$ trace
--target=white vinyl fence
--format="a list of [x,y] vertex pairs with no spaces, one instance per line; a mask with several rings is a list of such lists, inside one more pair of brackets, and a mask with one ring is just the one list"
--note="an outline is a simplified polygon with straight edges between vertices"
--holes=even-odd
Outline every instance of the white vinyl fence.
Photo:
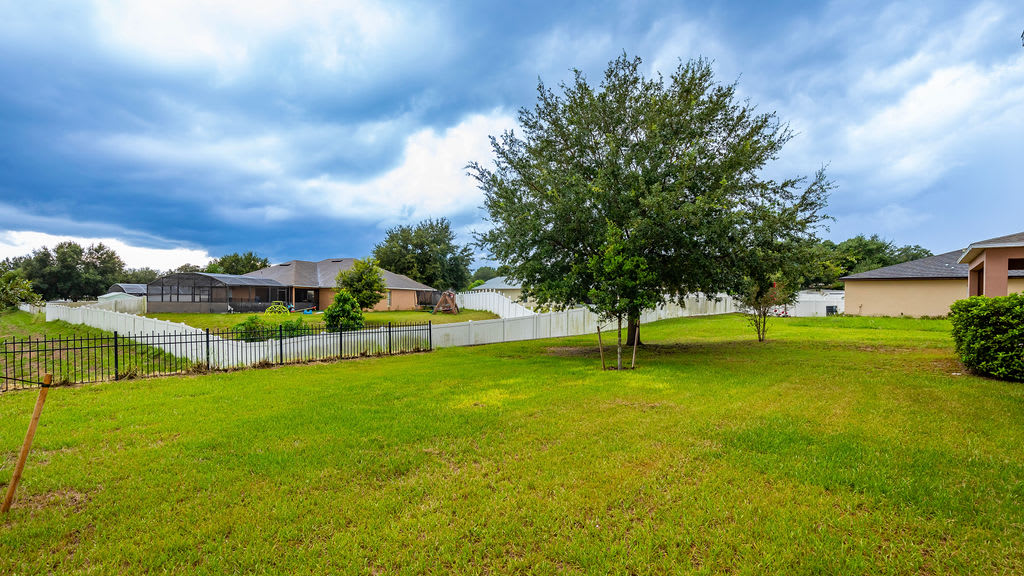
[[147,299],[143,297],[128,296],[119,298],[96,302],[88,304],[87,307],[91,308],[131,314],[145,314],[147,311]]
[[19,303],[18,307],[20,311],[26,312],[32,314],[39,314],[45,312],[45,306],[39,306],[31,304],[25,303]]
[[[610,323],[602,323],[597,315],[584,308],[577,308],[563,311],[500,319],[433,325],[433,344],[435,348],[484,344],[581,335],[596,333],[599,324],[610,329]],[[677,304],[670,304],[642,313],[641,322],[645,323],[672,318],[733,313],[739,311],[735,302],[727,296],[711,299],[701,296],[691,296],[685,300],[685,307]]]
[[46,307],[47,321],[61,320],[73,324],[83,324],[135,340],[140,343],[197,363],[206,363],[212,368],[224,369],[267,363],[287,363],[297,361],[381,354],[393,350],[397,353],[428,349],[430,345],[430,334],[426,326],[419,327],[397,326],[392,329],[387,326],[344,333],[321,333],[255,342],[224,339],[187,325],[91,307],[72,307],[50,304]]
[[502,318],[516,318],[535,315],[535,313],[522,305],[511,300],[504,295],[496,292],[488,292],[478,291],[476,292],[465,292],[456,294],[456,303],[461,308],[491,312]]
[[[583,308],[482,321],[432,325],[432,330],[396,332],[389,333],[386,327],[329,337],[315,335],[260,342],[249,342],[221,339],[204,331],[184,324],[165,321],[94,307],[71,307],[50,303],[45,308],[47,321],[61,320],[73,324],[82,324],[124,336],[194,362],[206,362],[213,368],[230,368],[269,362],[287,362],[296,360],[334,357],[381,353],[385,346],[394,346],[396,350],[408,350],[484,344],[580,335],[596,333],[599,323],[597,315]],[[731,298],[723,296],[713,300],[699,295],[686,298],[685,306],[670,304],[642,313],[641,322],[646,323],[672,318],[733,313],[739,310]]]

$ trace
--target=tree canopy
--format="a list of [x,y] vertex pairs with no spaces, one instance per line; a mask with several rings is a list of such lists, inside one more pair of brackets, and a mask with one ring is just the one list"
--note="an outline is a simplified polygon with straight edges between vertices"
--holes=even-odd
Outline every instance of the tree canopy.
[[[737,99],[735,85],[717,84],[708,60],[682,62],[670,77],[645,78],[639,71],[641,60],[623,55],[610,63],[599,86],[592,86],[579,70],[571,83],[560,85],[557,92],[539,83],[537,105],[519,111],[522,135],[510,130],[492,140],[493,169],[474,162],[468,166],[481,187],[492,228],[477,238],[523,287],[524,296],[551,308],[586,304],[602,315],[626,316],[634,325],[643,309],[697,292],[711,294],[740,289],[747,274],[746,244],[758,217],[767,211],[793,214],[793,206],[804,201],[808,207],[825,197],[828,184],[822,171],[809,181],[793,178],[780,181],[765,178],[763,168],[776,158],[791,133],[772,113],[758,113],[752,104]],[[805,224],[820,221],[822,202],[803,215]]]
[[844,276],[872,270],[922,258],[933,255],[931,251],[918,245],[909,245],[897,246],[894,242],[886,240],[875,233],[869,237],[862,234],[843,241],[837,244],[827,240],[821,242],[813,248],[811,259],[815,266],[807,275],[803,283],[804,287],[832,287],[839,288],[843,285],[838,279]]
[[388,230],[384,241],[374,247],[373,255],[379,266],[392,272],[405,275],[412,279],[439,290],[454,289],[463,291],[470,283],[469,265],[472,261],[472,250],[467,246],[461,246],[455,242],[455,234],[446,218],[424,220],[414,226],[401,225]]
[[270,263],[268,259],[260,256],[250,251],[241,254],[237,253],[227,254],[211,261],[203,270],[205,272],[237,275],[241,275],[268,267]]
[[111,284],[118,282],[124,271],[124,263],[114,250],[100,243],[85,248],[74,242],[61,242],[51,250],[47,247],[36,250],[29,256],[20,260],[20,271],[32,284],[33,290],[46,300],[61,299],[78,300],[97,296],[104,293]]

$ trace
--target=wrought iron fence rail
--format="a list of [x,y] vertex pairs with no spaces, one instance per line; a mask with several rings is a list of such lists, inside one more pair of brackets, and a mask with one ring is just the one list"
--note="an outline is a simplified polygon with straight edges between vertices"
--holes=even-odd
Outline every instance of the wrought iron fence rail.
[[329,331],[323,323],[250,329],[214,329],[201,332],[169,334],[140,334],[55,338],[13,338],[0,341],[0,392],[40,386],[45,373],[53,374],[55,384],[77,384],[131,378],[178,374],[377,355],[390,355],[429,350],[433,348],[430,322],[374,324],[355,331]]

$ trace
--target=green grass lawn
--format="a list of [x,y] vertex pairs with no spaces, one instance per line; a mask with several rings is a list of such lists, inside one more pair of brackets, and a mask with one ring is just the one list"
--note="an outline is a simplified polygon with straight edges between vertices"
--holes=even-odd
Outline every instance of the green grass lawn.
[[[364,314],[366,321],[375,323],[400,322],[425,322],[443,323],[484,320],[498,318],[498,316],[489,312],[474,310],[462,310],[458,315],[412,311],[370,312]],[[231,328],[244,321],[251,314],[210,314],[188,313],[155,313],[145,315],[147,317],[181,323],[200,329]],[[310,315],[293,313],[286,315],[269,315],[257,314],[269,323],[275,324],[300,318],[311,323],[323,323],[323,313],[309,314]]]
[[[15,387],[32,386],[31,382],[41,382],[43,373],[51,373],[55,383],[95,381],[113,377],[115,367],[111,340],[95,340],[99,338],[112,338],[113,334],[87,326],[70,324],[62,321],[46,322],[44,314],[33,315],[15,310],[0,311],[0,342],[7,341],[1,351],[31,350],[31,353],[0,354],[0,375],[19,379],[6,384]],[[133,366],[147,374],[170,373],[189,370],[192,364],[186,359],[176,358],[158,349],[139,344],[129,344],[128,340],[121,338],[119,373],[123,376],[130,373],[128,366]],[[69,353],[68,348],[108,346],[84,355]],[[37,340],[41,339],[54,340],[42,346],[10,341],[23,339]],[[0,381],[0,392],[4,391],[4,384]]]
[[[730,316],[666,321],[645,328],[639,371],[600,372],[595,337],[447,349],[425,354],[174,378],[140,380],[52,390],[14,509],[0,521],[0,574],[69,573],[481,573],[1024,574],[1024,386],[959,374],[945,321],[841,318],[773,320],[767,343],[758,344],[742,318]],[[0,394],[0,485],[8,482],[36,395],[33,391]]]

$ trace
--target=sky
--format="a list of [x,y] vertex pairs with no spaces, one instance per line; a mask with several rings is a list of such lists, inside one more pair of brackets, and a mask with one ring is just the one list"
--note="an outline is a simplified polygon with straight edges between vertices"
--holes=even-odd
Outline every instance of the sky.
[[446,216],[464,243],[486,226],[482,195],[464,169],[468,161],[491,162],[488,137],[516,127],[517,109],[535,104],[538,80],[553,86],[570,78],[575,67],[597,82],[609,61],[623,53],[643,58],[645,74],[670,73],[683,60],[708,57],[720,82],[737,82],[739,95],[788,123],[796,135],[765,173],[775,177],[810,175],[823,165],[835,184],[828,212],[833,218],[824,236],[837,241],[859,234],[878,234],[899,244],[919,244],[937,253],[963,248],[972,241],[1024,231],[1024,6],[1019,2],[504,2],[353,2],[229,0],[26,2],[0,0],[0,257],[17,256],[67,239],[113,246],[129,266],[167,269],[233,252],[252,250],[275,261],[368,256],[390,227]]

